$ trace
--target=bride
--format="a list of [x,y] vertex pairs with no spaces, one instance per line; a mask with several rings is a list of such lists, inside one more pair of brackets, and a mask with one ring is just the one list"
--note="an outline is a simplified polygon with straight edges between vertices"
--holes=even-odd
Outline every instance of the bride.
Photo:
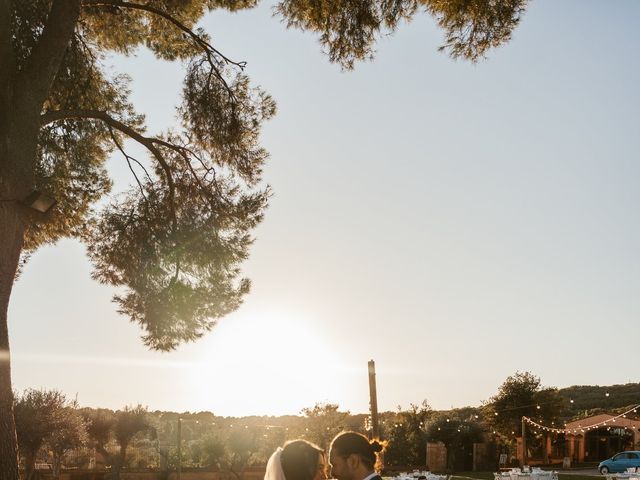
[[316,445],[307,441],[298,439],[287,442],[283,447],[279,447],[270,457],[267,464],[264,480],[327,480],[326,472],[327,466],[324,451]]

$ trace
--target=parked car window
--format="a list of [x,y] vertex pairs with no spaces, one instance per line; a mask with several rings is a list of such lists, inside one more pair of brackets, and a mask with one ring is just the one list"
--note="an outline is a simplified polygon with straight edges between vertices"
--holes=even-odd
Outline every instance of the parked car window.
[[634,453],[628,453],[629,458],[632,459],[639,459],[638,454]]

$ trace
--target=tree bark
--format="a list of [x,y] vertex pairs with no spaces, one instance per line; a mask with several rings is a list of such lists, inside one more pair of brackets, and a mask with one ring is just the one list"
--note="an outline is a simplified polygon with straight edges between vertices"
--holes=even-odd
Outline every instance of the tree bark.
[[53,454],[53,475],[54,479],[59,479],[60,477],[61,466],[62,462],[62,458],[64,454],[64,450],[63,452],[54,451]]
[[121,469],[124,465],[125,461],[126,453],[121,449],[119,453],[112,456],[113,459],[112,464],[112,469],[111,473],[110,480],[120,480]]
[[[13,412],[13,398],[10,362],[10,344],[8,328],[8,307],[23,245],[25,231],[29,215],[28,209],[19,202],[31,192],[34,184],[34,168],[37,144],[38,129],[28,124],[29,116],[15,109],[12,101],[10,108],[14,117],[6,123],[0,123],[0,480],[18,480],[17,458],[18,453]],[[33,115],[31,121],[37,120],[37,115]],[[12,91],[9,97],[13,98]]]
[[9,302],[20,259],[27,222],[33,221],[27,208],[20,203],[32,190],[35,183],[35,169],[38,134],[40,126],[39,116],[66,49],[71,38],[79,15],[81,0],[54,0],[47,23],[26,67],[21,73],[16,70],[11,43],[11,9],[9,0],[0,0],[0,119],[0,480],[18,480],[18,451],[13,410],[13,396],[11,379],[9,335],[7,318]]
[[22,244],[23,230],[16,207],[9,199],[13,193],[7,175],[10,156],[9,113],[12,94],[11,70],[12,64],[11,57],[9,13],[10,7],[8,0],[0,0],[0,61],[3,67],[0,71],[0,480],[18,480],[18,454],[13,411],[13,396],[10,371],[10,355],[7,319],[8,305]]
[[[4,201],[0,203],[0,348],[0,480],[18,480],[18,453],[13,412],[13,396],[11,380],[9,338],[8,332],[7,317],[9,301],[21,251],[24,231],[24,225],[16,203]],[[6,159],[0,157],[0,163]]]
[[37,451],[29,451],[25,456],[25,474],[24,476],[25,480],[33,480],[34,475],[35,471],[35,463],[36,459]]

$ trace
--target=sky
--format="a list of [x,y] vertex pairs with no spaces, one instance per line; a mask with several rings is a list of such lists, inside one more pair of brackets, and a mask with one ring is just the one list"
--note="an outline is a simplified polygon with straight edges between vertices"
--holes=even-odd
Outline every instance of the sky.
[[[640,106],[639,3],[635,1],[537,0],[531,2],[511,41],[477,64],[453,60],[436,49],[444,39],[431,17],[423,14],[379,41],[375,58],[346,73],[328,60],[313,34],[287,29],[265,3],[251,11],[209,14],[200,24],[211,34],[215,46],[231,58],[248,61],[247,74],[278,101],[278,115],[263,128],[262,143],[271,154],[263,179],[275,192],[243,271],[253,286],[242,307],[200,340],[169,353],[148,352],[142,344],[139,329],[116,311],[113,288],[93,282],[83,245],[69,239],[35,253],[14,288],[9,311],[13,388],[56,388],[87,406],[115,408],[141,403],[153,410],[206,411],[225,416],[296,414],[318,402],[332,402],[355,414],[368,411],[367,360],[376,361],[379,410],[393,410],[426,401],[435,409],[479,405],[494,395],[505,378],[519,370],[538,374],[544,386],[601,385],[637,382],[637,339],[640,308],[640,186]],[[113,69],[131,74],[134,105],[146,114],[151,134],[173,126],[183,72],[181,65],[157,61],[143,50],[134,58],[112,58]],[[124,161],[115,155],[108,163],[118,185],[128,183]]]

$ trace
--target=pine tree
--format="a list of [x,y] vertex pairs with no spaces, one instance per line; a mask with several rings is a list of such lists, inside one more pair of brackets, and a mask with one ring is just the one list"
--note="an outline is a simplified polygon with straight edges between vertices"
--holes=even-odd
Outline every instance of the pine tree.
[[[195,340],[215,325],[216,320],[238,308],[249,287],[249,280],[240,277],[239,265],[248,255],[253,229],[264,215],[270,190],[259,185],[267,153],[257,141],[262,123],[275,114],[275,103],[268,94],[250,85],[243,62],[227,58],[196,24],[207,11],[221,8],[237,10],[255,7],[258,0],[0,0],[0,480],[17,480],[17,448],[12,407],[7,311],[14,280],[29,252],[63,237],[79,238],[86,243],[97,280],[118,287],[118,307],[144,330],[143,340],[151,349],[170,350],[181,342]],[[289,26],[316,32],[330,59],[348,69],[358,60],[372,56],[376,39],[423,9],[433,15],[446,34],[443,48],[453,56],[479,60],[487,50],[508,40],[525,7],[526,0],[384,0],[282,0],[275,8]],[[126,76],[110,75],[103,65],[106,53],[130,54],[144,45],[159,59],[181,62],[186,66],[178,126],[160,136],[145,133],[144,118],[130,102]],[[104,162],[112,151],[119,152],[131,169],[133,186],[98,212],[92,207],[110,191],[111,183]],[[123,146],[128,137],[147,149],[151,163],[134,158]],[[57,204],[47,212],[36,212],[29,204],[42,210],[53,198]]]

